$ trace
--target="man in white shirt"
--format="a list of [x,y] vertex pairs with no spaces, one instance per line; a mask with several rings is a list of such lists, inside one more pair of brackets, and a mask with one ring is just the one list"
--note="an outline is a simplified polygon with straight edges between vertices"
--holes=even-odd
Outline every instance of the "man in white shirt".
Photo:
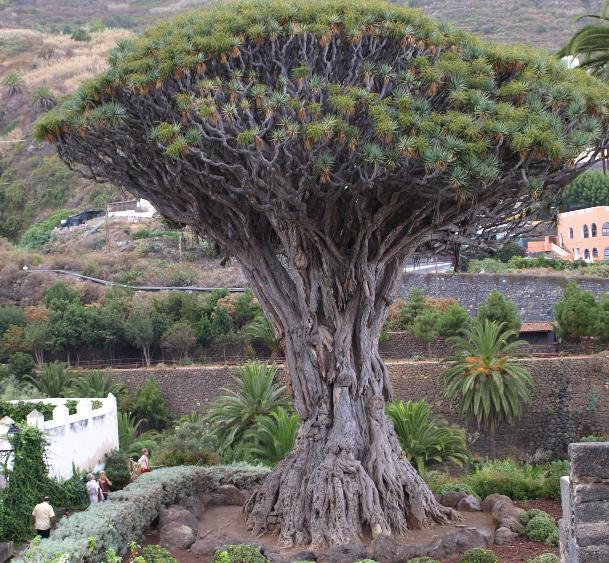
[[43,538],[49,538],[52,523],[51,519],[55,517],[55,513],[50,503],[50,498],[46,495],[42,502],[36,505],[32,513],[34,523],[34,527],[36,530],[37,535]]

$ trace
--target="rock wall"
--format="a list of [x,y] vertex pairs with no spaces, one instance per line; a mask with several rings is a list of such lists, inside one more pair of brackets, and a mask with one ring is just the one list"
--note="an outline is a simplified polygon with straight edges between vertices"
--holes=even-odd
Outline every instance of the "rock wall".
[[598,442],[594,443],[574,443],[569,446],[569,455],[571,463],[570,476],[561,477],[561,489],[563,516],[559,523],[560,533],[561,561],[567,563],[606,563],[609,559],[609,442]]
[[496,288],[517,305],[522,319],[527,322],[554,320],[554,304],[561,299],[566,285],[571,279],[575,279],[581,288],[592,292],[598,297],[609,294],[609,279],[593,278],[570,278],[558,275],[550,276],[511,274],[423,274],[405,273],[398,290],[398,295],[403,298],[407,297],[410,290],[415,287],[420,288],[427,296],[436,297],[453,298],[459,301],[470,313],[474,314],[479,304],[484,301],[490,292]]
[[[586,435],[609,433],[609,356],[602,355],[590,356],[528,359],[523,361],[533,375],[533,399],[531,405],[525,408],[523,418],[512,428],[500,427],[497,432],[496,443],[498,455],[522,458],[541,449],[549,451],[556,455],[566,455],[568,444]],[[171,408],[176,414],[185,414],[200,409],[214,397],[233,385],[236,368],[227,366],[199,366],[195,367],[141,369],[135,370],[112,370],[114,380],[125,383],[132,393],[148,379],[157,381]],[[436,361],[389,361],[387,363],[396,399],[425,399],[432,404],[434,411],[456,424],[464,425],[457,404],[444,399],[444,385],[440,376],[446,366]],[[486,456],[490,453],[490,445],[484,432],[479,433],[473,424],[466,427],[473,443],[472,450]]]

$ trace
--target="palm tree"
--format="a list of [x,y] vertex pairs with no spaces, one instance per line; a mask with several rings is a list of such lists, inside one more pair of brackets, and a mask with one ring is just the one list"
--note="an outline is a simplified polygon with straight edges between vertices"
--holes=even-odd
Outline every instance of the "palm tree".
[[584,26],[575,33],[564,47],[558,52],[558,56],[562,57],[566,56],[581,57],[579,63],[580,67],[589,68],[595,75],[606,76],[609,59],[609,20],[609,1],[607,1],[600,15],[586,14],[577,19],[593,18],[595,21]]
[[[146,448],[151,452],[156,449],[157,444],[154,440],[145,437],[141,435],[141,427],[145,420],[137,420],[131,413],[119,412],[118,417],[119,446],[121,451],[130,455],[139,454],[142,448]],[[146,437],[152,434],[147,432]]]
[[209,406],[207,410],[206,419],[209,423],[220,444],[219,452],[239,441],[247,429],[254,424],[258,416],[268,414],[279,407],[288,407],[289,401],[285,387],[275,381],[277,370],[276,366],[257,361],[253,361],[241,366],[237,377],[235,377],[236,385],[236,390],[225,389],[226,394],[216,397]]
[[451,462],[461,465],[469,458],[467,450],[465,432],[459,427],[450,425],[444,420],[431,414],[431,406],[424,400],[414,402],[410,400],[406,403],[399,401],[392,401],[386,405],[386,413],[393,423],[402,449],[411,462],[415,463],[420,474],[430,464]]
[[271,361],[275,360],[274,359],[281,350],[281,345],[275,334],[274,330],[267,318],[262,314],[257,314],[243,329],[243,334],[248,341],[263,344],[271,353]]
[[280,461],[293,449],[299,428],[299,416],[294,412],[283,407],[279,407],[268,415],[258,416],[254,425],[249,428],[244,434],[244,442],[249,445],[250,452],[259,459],[274,465]]
[[111,393],[117,398],[127,394],[127,388],[122,383],[112,383],[112,376],[99,370],[92,370],[77,379],[74,384],[73,395],[80,398],[101,398],[106,397]]
[[461,401],[461,413],[464,417],[476,420],[477,424],[488,429],[490,433],[492,458],[495,458],[495,430],[499,423],[504,422],[511,424],[522,415],[522,404],[530,404],[531,398],[530,388],[532,381],[530,373],[514,359],[519,356],[518,351],[524,342],[514,338],[518,335],[512,330],[504,330],[505,325],[486,320],[475,320],[457,336],[449,339],[457,352],[446,360],[453,363],[442,375],[446,383],[446,396],[452,399],[459,397]]
[[39,372],[25,377],[24,380],[32,385],[47,397],[55,398],[71,396],[77,379],[74,373],[69,370],[67,364],[55,361],[49,364],[45,364]]

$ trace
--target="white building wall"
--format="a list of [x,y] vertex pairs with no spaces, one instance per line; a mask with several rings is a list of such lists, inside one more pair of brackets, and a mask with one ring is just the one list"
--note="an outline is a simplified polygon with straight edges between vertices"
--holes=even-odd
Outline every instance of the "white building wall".
[[[78,471],[96,471],[102,468],[105,456],[119,447],[117,408],[116,398],[110,393],[106,399],[77,399],[77,414],[69,415],[65,403],[67,399],[43,399],[34,401],[57,405],[53,412],[53,419],[45,421],[41,413],[35,410],[27,416],[27,424],[41,429],[49,443],[46,452],[50,475],[57,478],[69,479],[72,475],[74,466]],[[0,430],[0,450],[11,448],[5,437],[9,424],[4,418]],[[94,400],[101,401],[102,407],[92,410],[92,404]]]

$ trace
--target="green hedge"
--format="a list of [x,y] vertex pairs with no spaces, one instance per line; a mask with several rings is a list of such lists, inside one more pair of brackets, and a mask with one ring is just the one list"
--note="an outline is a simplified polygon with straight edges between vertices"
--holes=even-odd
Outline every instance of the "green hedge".
[[[269,470],[265,467],[236,464],[229,466],[197,467],[185,466],[159,469],[142,476],[122,490],[111,494],[109,502],[93,505],[83,512],[75,514],[61,522],[51,538],[30,549],[16,561],[41,563],[53,560],[57,555],[66,554],[69,562],[78,562],[87,555],[87,561],[102,561],[109,547],[121,553],[132,541],[142,538],[142,530],[158,516],[162,507],[172,504],[185,497],[214,489],[223,484],[232,484],[240,488],[249,488],[263,479]],[[94,552],[89,549],[88,537],[96,537]]]
[[28,414],[35,409],[43,414],[45,420],[49,420],[53,418],[53,411],[56,405],[39,402],[30,402],[20,401],[16,403],[12,403],[5,401],[0,401],[0,419],[8,416],[18,423],[24,422]]

